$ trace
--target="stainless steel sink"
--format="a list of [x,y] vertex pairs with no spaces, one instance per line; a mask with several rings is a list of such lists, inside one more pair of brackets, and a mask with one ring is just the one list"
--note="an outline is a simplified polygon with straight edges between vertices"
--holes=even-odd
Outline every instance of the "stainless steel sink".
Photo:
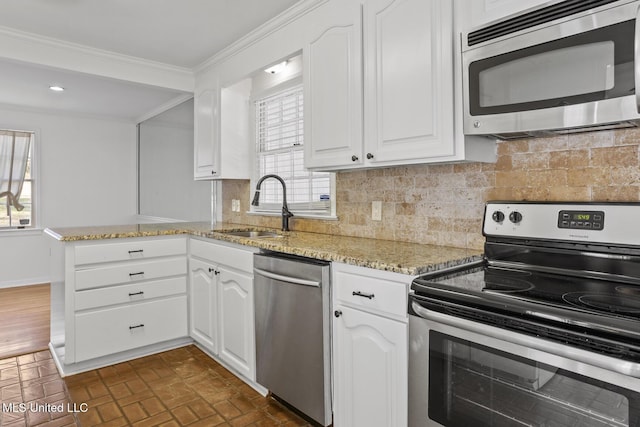
[[241,237],[254,238],[275,238],[282,237],[284,235],[269,231],[231,231],[229,232],[225,232],[224,234]]

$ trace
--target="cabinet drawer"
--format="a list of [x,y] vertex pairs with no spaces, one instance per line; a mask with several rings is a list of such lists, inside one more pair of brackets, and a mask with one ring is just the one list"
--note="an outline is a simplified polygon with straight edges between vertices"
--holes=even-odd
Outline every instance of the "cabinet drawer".
[[168,340],[187,336],[187,300],[185,295],[172,298],[164,299],[78,314],[75,315],[76,335],[76,362],[82,361]]
[[403,319],[407,318],[407,304],[408,284],[342,271],[336,271],[335,274],[334,292],[338,301],[353,307],[363,308],[371,312],[375,313]]
[[104,286],[125,283],[134,282],[171,276],[184,275],[187,273],[186,257],[177,257],[177,258],[121,263],[100,267],[91,268],[75,271],[75,278],[76,290],[96,288]]
[[163,256],[186,255],[186,238],[176,238],[178,239],[140,240],[112,243],[102,243],[83,245],[79,245],[75,247],[75,264],[78,265],[107,262],[143,259]]
[[221,264],[243,271],[253,274],[253,251],[249,249],[240,248],[214,243],[194,239],[190,239],[190,255],[195,256],[212,261],[217,264]]
[[186,276],[167,279],[145,282],[79,291],[75,293],[75,311],[109,306],[114,305],[133,302],[138,302],[155,298],[186,293]]

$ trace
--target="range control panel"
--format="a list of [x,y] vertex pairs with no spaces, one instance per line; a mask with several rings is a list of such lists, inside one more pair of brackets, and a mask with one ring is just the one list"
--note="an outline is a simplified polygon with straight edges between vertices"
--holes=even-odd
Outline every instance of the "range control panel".
[[576,229],[603,230],[604,226],[604,219],[605,215],[603,211],[572,210],[561,210],[558,215],[558,228]]
[[640,248],[640,227],[636,226],[640,213],[640,203],[591,202],[562,202],[492,201],[485,206],[483,229],[484,236],[546,240],[560,240],[564,241],[621,244]]

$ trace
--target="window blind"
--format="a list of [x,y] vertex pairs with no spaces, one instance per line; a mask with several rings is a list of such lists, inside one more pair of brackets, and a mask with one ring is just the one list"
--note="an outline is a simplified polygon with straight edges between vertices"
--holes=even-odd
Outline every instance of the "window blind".
[[[303,89],[300,85],[255,101],[258,177],[268,174],[277,174],[285,181],[287,188],[287,199],[290,210],[321,215],[330,213],[331,206],[330,201],[331,182],[330,173],[310,172],[304,168]],[[277,180],[267,180],[262,183],[260,205],[255,211],[273,211],[280,212],[282,204],[282,187]]]

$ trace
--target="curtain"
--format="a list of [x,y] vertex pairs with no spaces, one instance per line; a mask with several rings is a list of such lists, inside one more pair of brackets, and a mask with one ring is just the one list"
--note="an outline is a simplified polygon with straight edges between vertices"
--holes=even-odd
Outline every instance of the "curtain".
[[29,132],[9,131],[0,130],[0,199],[4,197],[6,201],[7,214],[12,206],[20,212],[24,207],[19,202],[25,176],[27,172],[27,165],[33,134]]

